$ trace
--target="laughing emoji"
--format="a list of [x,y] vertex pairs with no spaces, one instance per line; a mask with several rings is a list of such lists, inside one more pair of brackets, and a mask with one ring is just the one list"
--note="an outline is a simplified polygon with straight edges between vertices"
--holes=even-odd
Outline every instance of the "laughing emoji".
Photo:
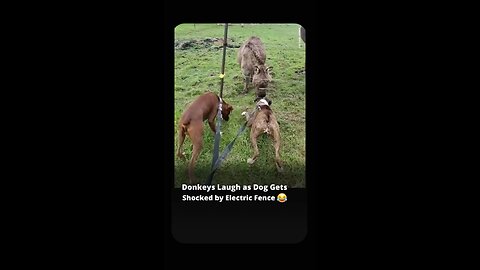
[[278,193],[277,200],[278,202],[282,203],[287,201],[287,198],[286,194],[282,193],[280,193],[279,195]]

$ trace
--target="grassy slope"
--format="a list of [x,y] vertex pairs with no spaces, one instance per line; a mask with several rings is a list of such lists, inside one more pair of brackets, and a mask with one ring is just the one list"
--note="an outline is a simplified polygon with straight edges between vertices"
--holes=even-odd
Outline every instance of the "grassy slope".
[[[228,27],[228,37],[233,39],[233,44],[239,47],[242,42],[252,35],[260,37],[265,45],[267,56],[266,64],[273,67],[273,82],[267,95],[273,101],[272,108],[279,122],[282,140],[281,157],[284,162],[285,170],[283,174],[277,174],[274,163],[274,150],[271,141],[265,136],[259,140],[260,156],[252,167],[245,162],[252,154],[248,128],[237,140],[232,151],[215,175],[214,182],[219,184],[250,183],[268,184],[272,183],[287,184],[291,187],[305,187],[305,76],[303,72],[305,60],[305,48],[298,46],[298,25],[233,25]],[[220,93],[220,80],[218,76],[221,70],[222,56],[222,49],[217,47],[199,48],[182,50],[175,50],[175,119],[174,123],[175,141],[175,150],[178,144],[177,139],[178,121],[186,106],[199,95],[207,90]],[[240,94],[243,85],[240,67],[236,60],[237,48],[227,48],[223,96],[226,101],[233,105],[234,109],[228,122],[222,121],[223,135],[220,144],[220,152],[233,139],[244,120],[240,113],[246,109],[253,110],[254,93],[253,88],[248,95]],[[181,24],[175,28],[175,40],[180,41],[194,39],[223,38],[224,27],[214,24]],[[196,174],[201,184],[205,181],[211,164],[214,135],[205,122],[204,139],[204,147],[197,163]],[[186,163],[175,157],[176,177],[176,186],[187,182]],[[191,158],[191,144],[187,137],[184,146],[187,158]]]

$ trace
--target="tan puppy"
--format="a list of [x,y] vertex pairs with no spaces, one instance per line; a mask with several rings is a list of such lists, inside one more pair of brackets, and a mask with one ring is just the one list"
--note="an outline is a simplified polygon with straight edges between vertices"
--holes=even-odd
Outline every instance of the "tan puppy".
[[[190,137],[193,147],[191,159],[188,166],[188,172],[190,184],[195,182],[194,170],[195,164],[202,149],[203,145],[203,138],[204,120],[208,119],[209,126],[215,135],[216,130],[215,121],[218,110],[220,98],[214,92],[206,92],[193,101],[183,113],[179,122],[178,137],[179,145],[178,143],[177,155],[179,158],[186,159],[182,149],[182,148],[186,134]],[[228,122],[230,113],[234,108],[222,99],[222,118]]]
[[265,133],[270,137],[273,141],[275,152],[275,164],[278,172],[283,172],[283,167],[279,152],[281,144],[280,131],[279,125],[273,112],[270,107],[272,101],[269,101],[265,98],[261,98],[256,105],[256,109],[253,113],[243,112],[242,111],[242,115],[245,115],[248,127],[251,127],[250,137],[253,150],[253,156],[247,160],[247,164],[253,164],[256,160],[259,155],[259,152],[257,142],[257,138],[261,135]]

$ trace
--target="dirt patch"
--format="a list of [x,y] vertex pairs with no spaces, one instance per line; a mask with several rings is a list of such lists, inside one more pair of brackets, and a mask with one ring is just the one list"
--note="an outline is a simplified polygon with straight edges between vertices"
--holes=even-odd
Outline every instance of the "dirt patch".
[[[223,38],[207,38],[203,39],[199,39],[179,40],[175,40],[174,47],[175,45],[175,49],[182,50],[195,49],[204,48],[215,49],[219,49],[223,48]],[[242,45],[238,44],[235,44],[233,39],[229,38],[227,38],[227,47],[230,48],[238,48]]]

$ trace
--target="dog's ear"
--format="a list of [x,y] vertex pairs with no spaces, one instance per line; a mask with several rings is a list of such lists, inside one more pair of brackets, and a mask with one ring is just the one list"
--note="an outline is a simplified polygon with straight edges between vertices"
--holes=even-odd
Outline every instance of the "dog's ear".
[[265,98],[267,101],[269,105],[270,106],[271,106],[272,102],[270,99],[266,98]]
[[254,102],[258,102],[261,98],[262,97],[257,96],[254,101]]

